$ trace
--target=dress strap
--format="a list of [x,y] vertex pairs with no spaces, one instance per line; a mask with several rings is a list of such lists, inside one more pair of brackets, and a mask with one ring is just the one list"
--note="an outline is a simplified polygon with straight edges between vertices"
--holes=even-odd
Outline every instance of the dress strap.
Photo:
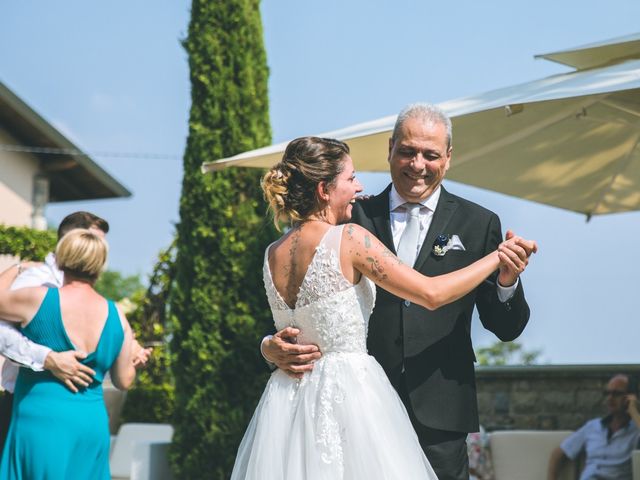
[[270,248],[277,242],[273,242],[265,248],[265,251],[263,265],[263,282],[271,308],[275,310],[289,310],[288,306],[277,291],[274,284],[269,264],[269,254]]
[[333,226],[326,232],[319,245],[323,246],[328,250],[333,251],[340,259],[340,252],[342,236],[343,230],[345,225],[336,225],[338,226]]

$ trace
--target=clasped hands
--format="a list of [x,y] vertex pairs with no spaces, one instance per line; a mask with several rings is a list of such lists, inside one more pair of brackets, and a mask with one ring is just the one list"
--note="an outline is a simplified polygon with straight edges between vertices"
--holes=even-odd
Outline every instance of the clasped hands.
[[516,281],[519,275],[524,271],[528,264],[530,256],[538,250],[537,243],[531,240],[527,240],[514,234],[511,230],[507,230],[505,240],[498,247],[498,255],[500,262],[498,281],[499,285],[506,287],[512,286]]

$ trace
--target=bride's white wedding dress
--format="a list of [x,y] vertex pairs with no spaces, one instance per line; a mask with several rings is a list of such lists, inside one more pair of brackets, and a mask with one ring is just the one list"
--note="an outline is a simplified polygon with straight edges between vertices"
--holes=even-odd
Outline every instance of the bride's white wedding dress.
[[290,309],[274,287],[266,253],[263,270],[265,287],[277,330],[293,325],[302,330],[297,342],[317,344],[322,353],[313,370],[298,381],[279,370],[274,371],[261,398],[239,448],[231,480],[358,480],[417,480],[437,478],[422,451],[404,407],[381,367],[366,351],[366,337],[369,317],[375,302],[375,286],[365,275],[357,285],[352,284],[342,275],[339,256],[343,225],[329,228],[318,246],[300,288],[295,309]]

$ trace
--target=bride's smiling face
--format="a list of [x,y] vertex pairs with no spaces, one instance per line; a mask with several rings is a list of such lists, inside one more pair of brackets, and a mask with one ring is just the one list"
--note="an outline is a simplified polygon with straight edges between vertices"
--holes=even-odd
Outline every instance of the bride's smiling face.
[[342,172],[338,175],[333,183],[328,189],[328,203],[329,207],[328,212],[333,218],[331,219],[337,224],[350,222],[353,205],[357,194],[363,191],[363,187],[356,177],[352,159],[348,154],[343,159],[343,167]]

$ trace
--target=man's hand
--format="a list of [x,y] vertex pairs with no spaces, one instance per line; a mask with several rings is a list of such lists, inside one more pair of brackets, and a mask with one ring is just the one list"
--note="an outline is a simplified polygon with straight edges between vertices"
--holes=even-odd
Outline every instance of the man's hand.
[[504,287],[509,287],[515,284],[518,277],[525,269],[528,264],[531,254],[537,252],[537,245],[535,241],[526,240],[517,236],[509,229],[506,234],[505,241],[501,243],[498,249],[501,262],[499,270],[498,283]]
[[627,412],[630,417],[637,427],[640,428],[640,412],[638,409],[638,397],[634,394],[626,394],[627,406]]
[[135,369],[144,368],[148,362],[153,349],[149,347],[150,348],[145,348],[135,339],[133,339],[131,347],[131,356]]
[[301,378],[305,372],[313,370],[313,362],[317,360],[321,357],[321,353],[316,345],[299,345],[295,343],[300,332],[298,328],[288,327],[274,334],[270,339],[265,339],[261,346],[262,353],[267,360],[272,363],[292,377],[297,378]]
[[75,393],[78,392],[78,387],[86,387],[92,383],[95,371],[78,361],[87,357],[85,352],[70,350],[72,351],[58,352],[51,351],[45,359],[44,368],[49,371],[64,384],[70,390]]

